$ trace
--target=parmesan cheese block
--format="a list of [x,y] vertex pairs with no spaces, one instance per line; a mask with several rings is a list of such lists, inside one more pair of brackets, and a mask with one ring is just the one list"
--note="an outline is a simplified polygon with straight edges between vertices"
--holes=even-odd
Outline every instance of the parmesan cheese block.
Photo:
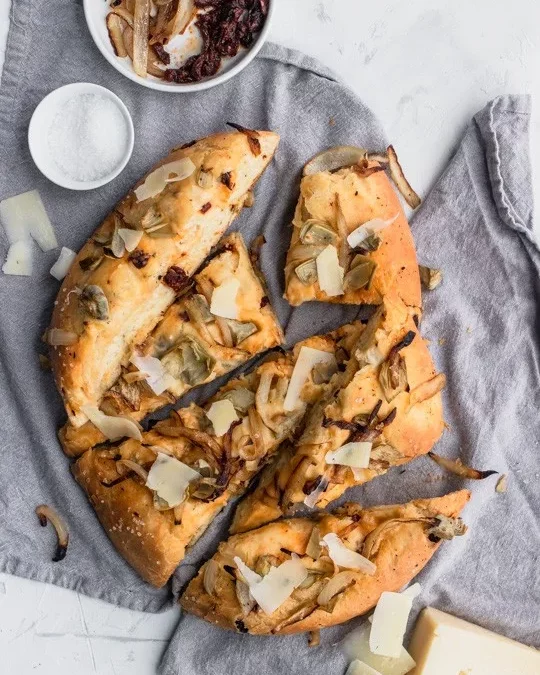
[[536,675],[540,672],[540,651],[536,650],[435,609],[428,607],[422,611],[415,627],[409,650],[416,662],[416,666],[409,675]]

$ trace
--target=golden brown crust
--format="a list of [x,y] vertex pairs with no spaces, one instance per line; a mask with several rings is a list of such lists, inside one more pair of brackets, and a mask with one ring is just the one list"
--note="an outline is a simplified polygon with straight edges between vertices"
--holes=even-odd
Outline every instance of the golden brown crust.
[[[365,177],[352,168],[345,168],[333,173],[325,172],[304,176],[300,188],[300,197],[294,217],[292,237],[286,265],[286,288],[285,297],[291,305],[296,306],[311,300],[349,304],[379,304],[388,293],[396,293],[407,306],[421,307],[421,289],[414,243],[407,220],[398,197],[389,179],[382,170]],[[307,218],[327,222],[336,231],[336,195],[339,195],[339,203],[344,215],[348,234],[364,223],[376,218],[390,220],[397,216],[396,220],[380,233],[381,244],[377,251],[364,254],[377,264],[369,289],[352,290],[346,289],[344,295],[329,297],[321,290],[317,281],[307,285],[300,281],[294,270],[298,264],[311,256],[297,256],[293,250],[301,244],[300,231]],[[346,249],[350,257],[351,249],[346,243]],[[378,166],[377,162],[371,162],[370,167]]]
[[[163,585],[183,558],[187,547],[193,544],[217,514],[232,497],[243,493],[252,479],[276,451],[280,444],[298,428],[307,407],[315,402],[331,383],[307,381],[301,392],[305,405],[290,413],[283,411],[283,400],[299,349],[304,345],[331,351],[355,338],[362,329],[362,324],[352,323],[327,336],[315,336],[297,345],[294,351],[276,357],[261,364],[252,373],[229,382],[202,408],[193,404],[172,414],[171,418],[157,424],[152,431],[144,434],[142,442],[130,440],[103,448],[88,450],[74,465],[73,474],[86,492],[101,522],[116,548],[144,579],[157,586]],[[156,457],[156,450],[151,448],[161,448],[192,467],[198,459],[204,459],[213,469],[215,478],[223,487],[206,500],[193,496],[188,498],[181,507],[181,515],[171,510],[159,511],[154,507],[152,493],[138,476],[129,474],[118,459],[137,461],[147,471]],[[239,421],[224,437],[215,437],[204,412],[213,401],[231,397],[239,389],[252,394],[245,409],[236,408]],[[193,437],[194,430],[210,437],[220,450],[218,458],[204,443],[204,439]],[[259,389],[263,380],[272,383],[267,398],[261,397]]]
[[[126,364],[132,346],[143,342],[175,298],[175,291],[163,281],[172,265],[180,268],[180,278],[191,276],[241,209],[246,195],[272,157],[278,142],[278,136],[271,132],[260,131],[259,136],[262,152],[255,157],[249,147],[247,137],[242,133],[219,134],[203,139],[188,147],[175,150],[157,166],[184,158],[190,158],[197,168],[194,173],[182,181],[171,183],[157,196],[137,203],[133,190],[121,201],[80,251],[60,289],[53,313],[51,327],[74,333],[79,336],[78,341],[70,347],[52,347],[51,352],[52,368],[70,420],[74,426],[81,426],[87,418],[80,408],[86,404],[99,406],[103,394],[120,375],[121,366]],[[79,262],[103,253],[102,245],[97,243],[117,222],[121,227],[142,228],[142,220],[151,216],[167,223],[173,235],[165,239],[144,234],[137,250],[148,257],[145,266],[138,269],[126,253],[119,259],[105,257],[95,270],[83,271]],[[80,289],[97,285],[103,292],[108,302],[108,319],[99,319],[83,316],[79,308]],[[197,182],[199,169],[211,170],[213,178],[211,187],[200,188]]]
[[[392,466],[403,464],[430,450],[442,434],[444,427],[441,395],[437,392],[429,398],[411,406],[411,392],[419,385],[432,379],[436,372],[426,344],[418,332],[408,310],[399,299],[387,297],[381,309],[368,325],[357,346],[356,355],[350,360],[334,395],[328,395],[320,409],[314,409],[306,422],[306,428],[291,459],[280,459],[264,471],[259,485],[237,508],[230,532],[242,532],[265,523],[268,517],[275,518],[287,513],[294,504],[301,503],[321,480],[328,481],[328,485],[315,504],[322,508],[339,497],[350,487],[363,484],[384,473]],[[391,350],[409,333],[414,335],[413,341],[399,352],[406,365],[408,388],[388,401],[381,386],[380,377],[382,365],[364,365],[364,355],[367,349],[376,349],[383,364]],[[349,467],[326,464],[325,457],[328,452],[336,450],[351,439],[373,441],[372,460],[368,469],[357,470],[356,477]],[[360,418],[367,418],[381,401],[373,426],[395,414],[394,419],[379,431],[354,439],[353,431],[336,426],[331,422],[352,422]]]
[[[202,375],[196,382],[189,382],[184,379],[174,379],[166,392],[158,396],[143,382],[131,384],[137,395],[136,407],[125,398],[117,393],[118,381],[111,390],[105,393],[101,407],[107,414],[126,415],[137,421],[141,420],[148,414],[174,401],[192,388],[209,382],[231,371],[255,355],[283,343],[283,333],[257,273],[253,266],[241,235],[234,233],[224,238],[219,244],[215,254],[193,278],[194,287],[170,307],[152,333],[143,344],[136,348],[141,354],[161,358],[167,353],[173,352],[188,339],[200,346],[208,356],[210,365],[206,376]],[[234,346],[226,346],[217,321],[205,322],[195,301],[203,302],[204,290],[209,297],[214,286],[232,275],[240,281],[240,290],[237,297],[240,322],[253,324],[257,331]],[[65,453],[75,457],[107,439],[90,421],[78,428],[67,422],[58,434]]]
[[[221,627],[256,634],[298,633],[335,625],[365,613],[375,605],[383,591],[397,591],[421,572],[441,543],[430,540],[428,532],[440,514],[455,519],[470,498],[470,492],[463,490],[439,498],[418,500],[402,505],[376,507],[364,509],[356,505],[347,505],[334,515],[327,515],[319,520],[300,518],[275,522],[256,530],[234,536],[222,543],[213,558],[218,567],[213,596],[206,592],[203,581],[207,563],[190,583],[179,602],[185,610]],[[257,569],[262,556],[272,556],[271,563],[275,566],[290,558],[292,552],[297,554],[308,570],[317,571],[310,587],[297,589],[276,611],[269,615],[256,608],[248,613],[243,613],[235,592],[236,566],[233,558],[237,556],[252,569]],[[321,536],[334,531],[348,547],[367,555],[377,568],[373,576],[351,569],[348,586],[325,607],[318,606],[317,598],[334,572],[333,562],[324,554],[316,561],[305,552],[314,526],[318,526]]]

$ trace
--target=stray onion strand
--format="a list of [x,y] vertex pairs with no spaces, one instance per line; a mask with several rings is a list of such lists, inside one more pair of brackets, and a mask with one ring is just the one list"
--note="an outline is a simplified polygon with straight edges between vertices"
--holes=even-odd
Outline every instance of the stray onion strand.
[[63,560],[66,556],[69,540],[69,534],[66,525],[54,509],[47,505],[42,504],[37,507],[35,511],[39,519],[40,525],[44,528],[49,521],[56,530],[58,541],[56,550],[52,560],[56,562]]
[[430,451],[428,455],[433,461],[446,470],[462,478],[476,480],[480,480],[498,473],[497,471],[491,470],[481,471],[467,466],[463,464],[458,460],[453,460],[438,455]]

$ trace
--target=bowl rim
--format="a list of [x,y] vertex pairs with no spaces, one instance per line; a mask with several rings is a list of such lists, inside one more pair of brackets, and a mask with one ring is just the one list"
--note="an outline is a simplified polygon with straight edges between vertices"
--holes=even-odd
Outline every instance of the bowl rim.
[[[38,104],[32,114],[27,135],[30,154],[39,171],[49,180],[60,187],[77,191],[85,191],[101,187],[109,183],[123,171],[130,159],[134,148],[135,134],[132,117],[126,105],[115,93],[99,84],[88,82],[73,82],[57,88],[48,93]],[[115,169],[101,179],[86,182],[73,180],[67,176],[63,178],[59,175],[51,176],[48,165],[44,165],[36,155],[33,140],[36,129],[37,121],[39,117],[54,98],[58,97],[60,93],[67,93],[70,89],[79,93],[92,92],[99,92],[104,94],[114,101],[121,111],[126,121],[128,133],[128,141],[125,153],[121,161]]]
[[258,54],[267,38],[274,9],[274,0],[268,0],[268,10],[265,22],[256,40],[244,53],[242,58],[228,70],[202,81],[193,83],[175,83],[165,84],[158,80],[146,79],[139,76],[131,69],[127,70],[119,66],[117,57],[105,48],[92,19],[92,13],[95,6],[95,0],[83,0],[83,5],[86,23],[95,45],[108,62],[121,74],[134,82],[151,89],[175,94],[202,91],[226,82],[243,70]]

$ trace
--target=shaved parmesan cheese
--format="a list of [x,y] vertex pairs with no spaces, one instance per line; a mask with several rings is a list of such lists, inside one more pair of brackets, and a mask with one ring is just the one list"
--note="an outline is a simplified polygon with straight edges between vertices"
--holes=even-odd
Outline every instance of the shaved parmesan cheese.
[[126,228],[118,228],[118,234],[123,241],[125,246],[125,248],[128,252],[132,252],[138,245],[143,235],[143,230],[134,230]]
[[62,246],[59,257],[50,270],[50,274],[59,281],[63,280],[72,264],[77,254],[70,249]]
[[159,497],[165,501],[172,508],[180,504],[184,501],[186,491],[190,483],[196,480],[200,480],[203,477],[199,473],[180,461],[173,457],[160,452],[149,471],[146,486],[155,491]]
[[403,640],[412,604],[412,596],[403,593],[383,592],[380,597],[374,612],[369,641],[370,650],[375,654],[395,658],[399,657],[403,646]]
[[130,360],[140,372],[146,375],[145,380],[149,386],[156,395],[160,395],[172,385],[175,381],[173,377],[165,371],[160,360],[154,357],[148,356],[141,356],[134,353]]
[[144,182],[137,188],[134,191],[138,202],[154,197],[161,193],[167,183],[179,181],[183,180],[191,175],[195,170],[195,166],[190,158],[183,158],[159,167],[147,176]]
[[365,663],[359,660],[354,660],[349,666],[347,670],[345,675],[382,675],[380,672],[374,669]]
[[96,427],[110,440],[117,440],[124,437],[128,437],[141,441],[142,437],[139,426],[132,420],[125,417],[117,416],[110,416],[105,414],[96,407],[89,405],[85,405],[80,409]]
[[294,556],[277,567],[272,567],[268,573],[262,578],[247,567],[238,556],[234,558],[237,567],[248,584],[251,595],[266,614],[271,614],[275,611],[289,598],[292,593],[307,577],[308,573],[297,556]]
[[351,248],[355,248],[361,244],[366,239],[373,234],[377,234],[393,223],[397,219],[399,214],[396,214],[392,219],[384,220],[380,218],[376,218],[369,221],[360,226],[348,235],[347,240],[348,243]]
[[304,500],[304,504],[310,508],[314,508],[318,501],[320,497],[325,491],[329,484],[329,480],[327,477],[323,476],[315,488],[306,496]]
[[210,307],[211,314],[224,318],[231,319],[238,319],[237,295],[240,287],[240,283],[236,278],[232,277],[218,286],[213,290]]
[[344,271],[339,264],[338,252],[336,247],[332,245],[328,245],[316,258],[317,275],[320,288],[327,296],[332,297],[338,296],[344,293],[343,285]]
[[313,368],[318,365],[337,365],[334,354],[332,353],[312,348],[306,346],[302,346],[299,353],[288,387],[284,402],[284,411],[292,411],[300,407],[302,403],[301,396],[302,388],[309,377]]
[[52,226],[38,191],[32,190],[4,200],[0,202],[0,219],[10,244],[32,237],[44,252],[59,246]]
[[330,558],[340,567],[351,569],[357,569],[367,574],[371,575],[375,574],[377,568],[375,564],[360,554],[344,545],[341,539],[334,533],[329,533],[321,539],[321,545],[327,546]]
[[352,442],[346,444],[334,451],[329,451],[325,456],[325,460],[327,464],[334,464],[363,469],[367,468],[369,464],[372,447],[372,442]]
[[30,240],[22,240],[13,242],[8,250],[6,260],[2,268],[3,273],[9,275],[30,276],[32,272],[32,245]]
[[417,583],[415,583],[401,592],[401,594],[411,598],[411,600],[413,600],[420,595],[422,589],[421,584]]
[[233,404],[229,399],[223,399],[219,401],[213,402],[206,414],[206,415],[211,422],[216,436],[220,437],[226,434],[229,430],[232,424],[239,419]]
[[405,675],[411,671],[416,665],[415,661],[406,650],[402,647],[400,654],[397,658],[386,657],[378,655],[372,653],[369,646],[369,637],[371,626],[369,622],[365,622],[360,627],[349,634],[343,642],[343,648],[345,652],[350,659],[357,659],[368,665],[382,675]]

